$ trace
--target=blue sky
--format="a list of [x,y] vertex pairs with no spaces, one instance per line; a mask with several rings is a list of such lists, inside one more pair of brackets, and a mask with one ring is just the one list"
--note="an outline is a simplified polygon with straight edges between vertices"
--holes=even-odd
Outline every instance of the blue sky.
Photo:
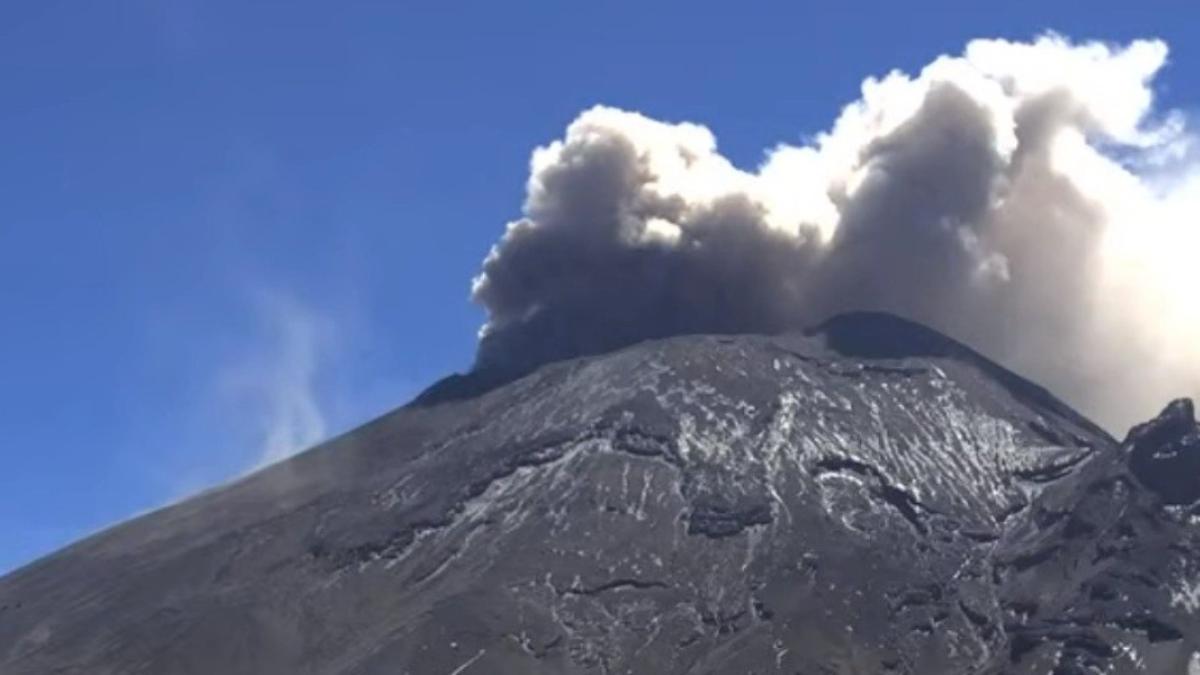
[[239,474],[299,442],[345,430],[404,401],[437,377],[469,366],[482,314],[468,302],[469,281],[505,222],[518,215],[531,148],[552,139],[582,108],[604,103],[710,126],[728,157],[750,167],[768,146],[823,131],[868,75],[918,68],[939,53],[956,53],[972,37],[1030,38],[1050,28],[1077,39],[1164,38],[1174,51],[1160,91],[1167,106],[1191,108],[1200,79],[1200,11],[1178,4],[1090,3],[1087,13],[1035,3],[883,3],[856,11],[813,8],[814,3],[640,3],[196,2],[160,0],[66,3],[7,3],[0,11],[0,551],[0,571],[15,567],[89,532]]

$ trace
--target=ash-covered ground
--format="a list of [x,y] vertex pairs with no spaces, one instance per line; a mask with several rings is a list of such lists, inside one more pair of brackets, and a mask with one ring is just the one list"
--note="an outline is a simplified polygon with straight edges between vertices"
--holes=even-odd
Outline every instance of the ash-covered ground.
[[1189,402],[1179,401],[1120,443],[1040,389],[938,333],[885,315],[844,315],[807,334],[676,337],[546,366],[508,384],[468,377],[449,380],[411,404],[336,440],[233,484],[103,532],[0,580],[0,673],[88,673],[481,675],[485,674],[1200,673],[1200,435]]

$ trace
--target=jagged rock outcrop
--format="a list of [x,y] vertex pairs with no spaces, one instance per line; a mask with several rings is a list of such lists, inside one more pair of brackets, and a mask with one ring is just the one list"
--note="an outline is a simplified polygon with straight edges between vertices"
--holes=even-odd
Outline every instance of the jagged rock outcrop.
[[485,374],[449,379],[414,403],[341,438],[238,482],[104,532],[0,580],[0,673],[398,673],[459,675],[521,673],[1183,673],[1198,668],[1200,589],[1195,423],[1182,402],[1120,444],[1044,391],[933,331],[882,314],[843,316],[805,335],[681,337],[651,342],[606,355],[552,364],[511,383]]
[[1171,403],[1158,418],[1132,429],[1128,441],[1131,467],[1140,482],[1161,496],[1165,503],[1175,505],[1195,504],[1200,498],[1200,429],[1195,420],[1193,405],[1190,400],[1182,399]]
[[1034,502],[1031,517],[1005,534],[995,563],[1013,662],[1022,666],[1013,672],[1038,673],[1200,673],[1200,538],[1200,486],[1198,430],[1190,400],[1172,402],[1157,419],[1134,428],[1120,448],[1100,454],[1042,493]]

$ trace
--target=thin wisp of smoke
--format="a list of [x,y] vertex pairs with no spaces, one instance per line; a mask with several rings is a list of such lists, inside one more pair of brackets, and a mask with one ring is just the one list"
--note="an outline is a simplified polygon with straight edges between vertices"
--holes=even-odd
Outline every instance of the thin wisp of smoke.
[[713,133],[699,124],[669,123],[609,107],[588,109],[569,125],[564,137],[534,151],[523,212],[489,253],[473,286],[473,297],[487,312],[478,358],[480,367],[525,368],[543,361],[617,348],[640,340],[688,332],[761,332],[803,327],[839,311],[870,309],[894,312],[938,328],[1042,383],[1117,433],[1173,396],[1200,394],[1200,265],[1194,264],[1200,232],[1191,215],[1200,210],[1200,162],[1192,161],[1192,138],[1180,113],[1155,109],[1153,79],[1166,63],[1167,45],[1154,40],[1113,46],[1047,35],[1028,43],[973,40],[959,56],[939,56],[914,77],[897,71],[863,82],[861,97],[808,146],[775,146],[755,171],[740,170],[718,152]]
[[327,421],[319,401],[317,381],[318,369],[328,360],[332,327],[328,319],[314,309],[285,294],[263,291],[254,296],[255,332],[252,336],[253,347],[223,367],[218,378],[226,414],[239,418],[260,445],[258,459],[251,467],[256,469],[288,457],[324,439],[327,435]]

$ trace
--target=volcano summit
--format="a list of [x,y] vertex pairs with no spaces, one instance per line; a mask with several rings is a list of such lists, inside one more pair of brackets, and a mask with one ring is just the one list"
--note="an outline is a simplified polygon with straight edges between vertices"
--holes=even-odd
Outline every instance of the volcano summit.
[[1200,434],[1189,402],[1179,401],[1120,443],[1044,391],[937,332],[887,315],[853,313],[801,334],[675,337],[549,365],[506,384],[458,378],[362,428],[232,484],[100,533],[0,580],[0,671],[12,675],[52,673],[397,674],[431,675],[637,673],[1193,673],[1200,669],[1200,474]]

